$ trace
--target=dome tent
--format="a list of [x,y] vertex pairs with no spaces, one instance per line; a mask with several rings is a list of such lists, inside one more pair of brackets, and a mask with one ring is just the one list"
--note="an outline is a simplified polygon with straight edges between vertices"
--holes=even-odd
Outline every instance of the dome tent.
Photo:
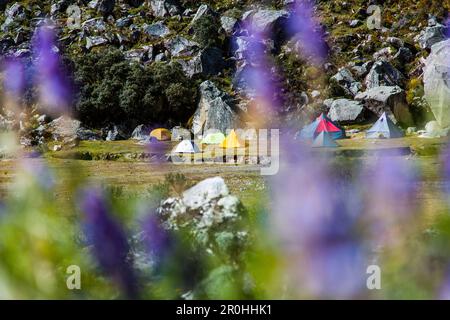
[[225,149],[232,148],[241,148],[245,147],[245,142],[240,139],[236,133],[234,129],[230,131],[230,132],[226,138],[227,139],[223,140],[220,146]]
[[312,140],[317,137],[320,133],[324,131],[329,132],[333,139],[340,139],[345,138],[345,130],[340,127],[332,121],[323,113],[315,120],[315,121],[305,127],[296,134],[296,139],[307,140]]
[[383,138],[399,138],[404,136],[403,132],[395,125],[389,117],[388,118],[385,111],[374,125],[366,132],[366,138],[370,139]]
[[173,149],[172,153],[198,153],[201,151],[200,150],[194,141],[188,140],[183,140]]
[[166,141],[171,140],[171,134],[170,130],[163,128],[159,128],[152,130],[150,133],[150,137],[153,137],[160,141]]
[[224,134],[220,132],[215,132],[217,133],[210,133],[205,136],[201,142],[203,144],[219,144],[223,142],[226,139]]
[[331,148],[338,147],[338,145],[334,140],[329,132],[323,131],[314,139],[314,140],[311,146],[314,148]]

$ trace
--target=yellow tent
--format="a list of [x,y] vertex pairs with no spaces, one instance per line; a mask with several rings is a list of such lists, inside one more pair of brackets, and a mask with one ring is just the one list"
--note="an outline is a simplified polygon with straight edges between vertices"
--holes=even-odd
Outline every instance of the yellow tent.
[[153,137],[160,141],[166,141],[171,139],[171,132],[167,129],[162,128],[158,128],[151,131],[150,136],[151,137]]
[[236,130],[231,130],[225,140],[224,139],[220,145],[221,148],[241,148],[245,147],[245,142],[240,139],[237,135],[235,131]]

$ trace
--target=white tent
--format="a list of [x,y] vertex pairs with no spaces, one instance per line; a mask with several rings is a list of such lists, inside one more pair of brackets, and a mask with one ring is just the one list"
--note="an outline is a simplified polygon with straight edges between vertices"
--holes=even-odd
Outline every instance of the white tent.
[[183,140],[174,148],[173,153],[197,153],[201,151],[194,141],[190,140]]

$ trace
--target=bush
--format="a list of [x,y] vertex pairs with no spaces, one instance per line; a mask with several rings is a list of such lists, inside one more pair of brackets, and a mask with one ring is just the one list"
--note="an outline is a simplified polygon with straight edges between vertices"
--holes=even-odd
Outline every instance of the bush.
[[195,22],[193,27],[194,33],[194,39],[199,43],[201,47],[209,47],[216,46],[221,47],[220,43],[219,30],[220,26],[217,19],[210,15],[204,15]]
[[93,127],[99,127],[114,123],[120,123],[134,125],[138,123],[155,123],[164,124],[170,122],[184,122],[194,112],[196,100],[196,92],[195,83],[191,83],[184,74],[179,64],[157,63],[145,67],[135,63],[130,63],[124,59],[123,54],[119,51],[114,49],[105,52],[95,53],[89,53],[75,63],[75,79],[79,89],[79,94],[76,105],[76,112],[81,121]]

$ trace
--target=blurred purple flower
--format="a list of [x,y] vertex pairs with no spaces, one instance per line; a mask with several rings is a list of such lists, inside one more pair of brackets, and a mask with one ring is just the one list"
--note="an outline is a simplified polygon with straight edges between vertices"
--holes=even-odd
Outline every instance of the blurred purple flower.
[[4,71],[4,88],[6,93],[10,94],[13,98],[18,99],[23,94],[25,87],[25,69],[24,65],[22,61],[18,59],[11,59],[6,60],[3,67]]
[[169,249],[171,241],[168,232],[162,227],[160,222],[154,214],[152,214],[145,220],[143,224],[143,228],[145,236],[145,240],[149,254],[150,254],[156,265],[160,264],[166,255],[166,254]]
[[281,149],[284,160],[281,165],[279,173],[271,183],[273,199],[273,224],[276,235],[287,254],[288,262],[291,266],[291,276],[299,289],[301,295],[318,298],[349,298],[357,296],[365,284],[364,276],[366,268],[365,264],[366,260],[365,241],[358,232],[358,226],[361,210],[361,203],[357,189],[349,182],[341,181],[342,177],[335,177],[336,173],[331,171],[328,160],[311,152],[306,146],[288,144]]
[[417,172],[411,164],[404,157],[398,156],[381,156],[374,164],[363,169],[360,179],[360,185],[365,193],[365,202],[366,206],[364,211],[372,231],[372,235],[378,244],[383,245],[394,245],[401,237],[401,229],[408,226],[418,208],[418,204],[416,203],[417,185],[418,179]]
[[292,16],[289,21],[288,25],[289,33],[294,35],[294,37],[300,46],[300,52],[299,53],[311,58],[318,63],[322,63],[326,58],[328,54],[328,46],[324,40],[324,36],[321,25],[316,19],[314,15],[314,1],[306,0],[294,0]]
[[50,191],[55,185],[55,177],[43,161],[37,161],[35,157],[33,160],[25,158],[21,162],[21,169],[26,175],[34,178],[38,185],[46,191]]
[[236,75],[235,83],[244,90],[249,97],[255,98],[262,108],[264,112],[270,113],[280,108],[281,104],[280,96],[281,90],[279,83],[279,74],[275,66],[270,60],[267,51],[270,51],[270,41],[268,35],[263,32],[251,23],[247,22],[244,27],[248,32],[248,36],[243,39],[238,38],[236,41],[245,41],[243,56],[243,65],[240,72]]
[[116,281],[128,298],[137,298],[137,290],[135,278],[130,262],[128,258],[129,246],[125,233],[121,227],[113,218],[110,213],[107,202],[101,190],[97,188],[90,188],[83,191],[81,209],[84,214],[84,224],[88,243],[93,246],[93,252],[101,268],[115,281]]
[[37,28],[33,37],[33,53],[35,62],[35,66],[36,77],[35,81],[39,88],[40,100],[43,106],[49,108],[50,112],[57,114],[67,112],[71,99],[71,92],[69,82],[67,77],[63,71],[58,49],[56,46],[56,38],[53,28],[49,26],[42,26]]
[[438,299],[443,300],[450,300],[450,270],[447,270],[447,272],[445,276],[444,277],[443,282],[440,288],[439,289],[438,295]]

